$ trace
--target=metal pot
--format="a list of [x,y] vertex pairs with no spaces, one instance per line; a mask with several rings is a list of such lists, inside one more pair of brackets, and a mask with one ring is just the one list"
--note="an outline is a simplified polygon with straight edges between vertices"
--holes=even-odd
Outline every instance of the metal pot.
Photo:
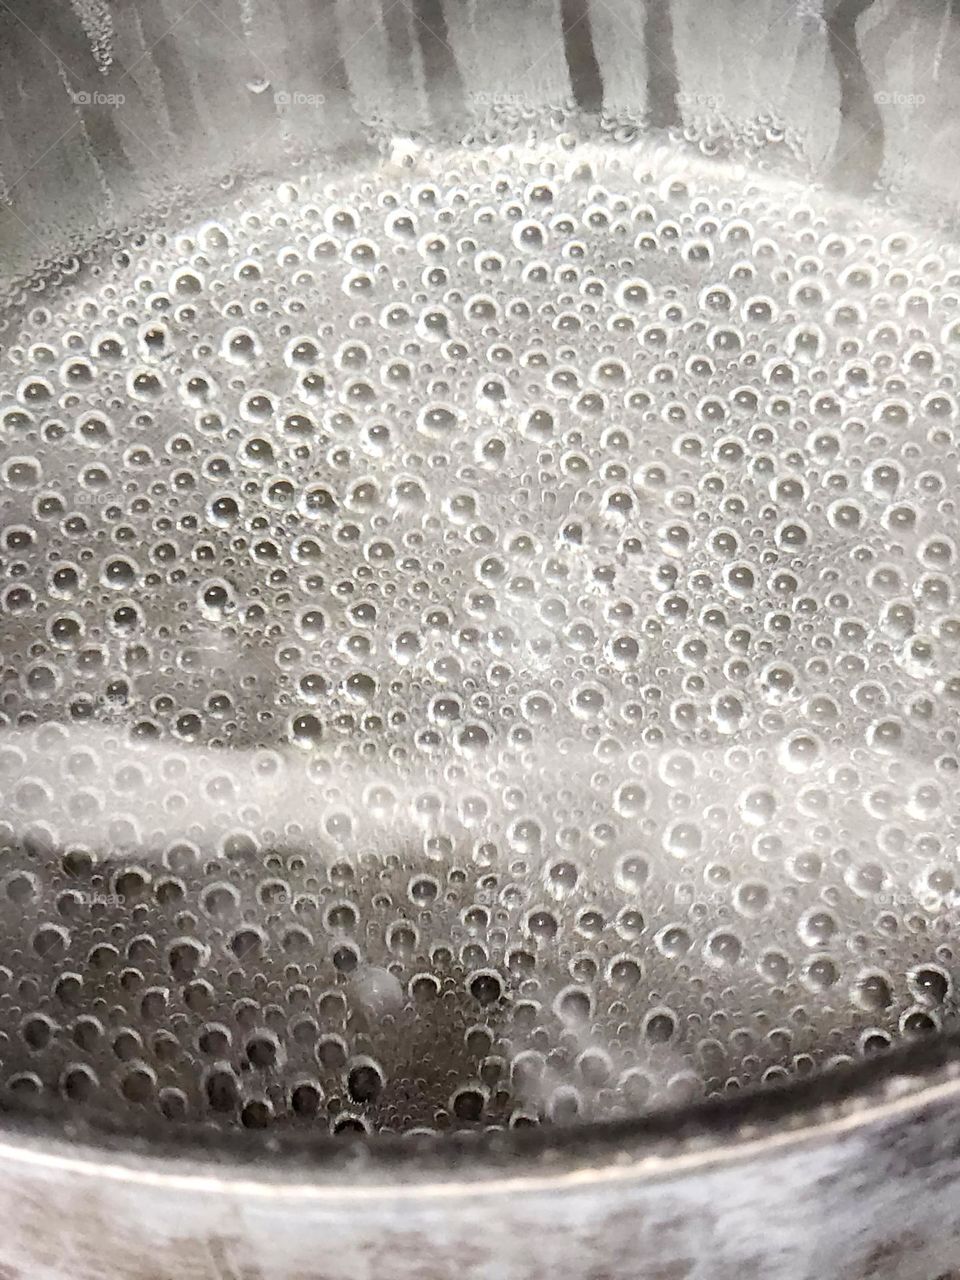
[[[719,225],[741,189],[795,238],[781,251],[796,279],[783,297],[818,321],[833,304],[830,322],[853,333],[863,290],[887,289],[865,339],[849,339],[843,384],[811,373],[806,401],[790,403],[789,414],[810,414],[812,435],[842,417],[838,449],[857,434],[858,463],[881,495],[894,575],[921,497],[896,506],[889,461],[908,413],[902,398],[916,392],[931,473],[954,468],[950,310],[957,277],[950,274],[959,168],[953,110],[960,46],[954,11],[931,0],[12,0],[0,6],[0,283],[4,298],[0,462],[5,486],[0,636],[5,715],[0,774],[0,843],[6,844],[0,1278],[32,1280],[944,1280],[960,1272],[960,1181],[954,1134],[960,1121],[956,1049],[951,1036],[952,980],[946,956],[955,919],[951,882],[923,841],[951,833],[949,608],[936,594],[956,585],[950,538],[960,536],[948,486],[932,498],[939,522],[922,548],[929,573],[917,581],[915,609],[933,623],[903,622],[913,605],[891,586],[874,632],[866,628],[848,642],[856,655],[895,649],[919,711],[887,717],[861,703],[835,715],[821,735],[831,756],[816,768],[870,811],[868,839],[880,843],[879,878],[856,891],[866,902],[843,960],[829,959],[836,896],[810,894],[805,946],[820,948],[803,970],[812,1012],[797,1020],[803,1065],[835,1069],[773,1083],[787,1072],[755,1051],[723,1096],[685,1101],[689,1078],[670,1075],[660,1106],[642,1116],[605,1094],[582,1122],[507,1130],[508,1099],[478,1068],[472,1091],[442,1098],[459,1067],[445,1062],[425,1106],[443,1113],[438,1128],[465,1123],[464,1132],[400,1137],[397,1115],[419,1115],[417,1098],[397,1101],[384,1130],[369,1136],[329,1137],[326,1119],[299,1126],[308,1115],[322,1114],[320,1089],[300,1095],[282,1129],[263,1129],[277,1107],[269,1088],[295,1090],[300,1077],[282,1078],[284,1035],[276,1035],[270,1011],[286,998],[294,1009],[318,1005],[312,976],[290,977],[294,944],[314,947],[315,935],[301,927],[306,897],[288,900],[273,847],[273,900],[260,885],[264,912],[291,908],[278,969],[258,969],[250,960],[264,937],[255,907],[229,937],[244,974],[219,990],[206,981],[203,934],[239,904],[244,858],[260,857],[235,842],[224,813],[257,804],[263,823],[278,831],[297,812],[295,830],[288,823],[287,869],[310,879],[308,851],[342,835],[326,809],[314,829],[297,806],[312,786],[330,781],[299,762],[332,733],[371,732],[393,663],[412,662],[418,642],[400,637],[392,654],[365,648],[369,660],[336,688],[336,708],[325,721],[317,707],[329,696],[327,670],[297,674],[301,681],[292,702],[289,672],[298,660],[280,655],[268,676],[264,659],[246,659],[244,629],[271,642],[271,605],[260,592],[292,547],[305,649],[319,652],[330,631],[317,606],[340,551],[293,540],[305,519],[315,528],[336,508],[353,512],[340,545],[352,545],[374,498],[348,484],[366,477],[396,422],[413,422],[409,404],[336,453],[373,393],[364,371],[364,342],[374,342],[358,311],[310,321],[347,382],[325,421],[332,443],[308,462],[319,479],[342,472],[343,496],[314,485],[287,518],[262,513],[238,535],[243,495],[262,491],[254,485],[226,493],[230,456],[270,470],[263,511],[293,510],[293,483],[271,451],[274,430],[296,459],[310,458],[311,406],[321,402],[324,380],[296,340],[303,299],[314,285],[330,243],[347,262],[339,296],[362,297],[382,280],[373,248],[351,213],[317,213],[307,235],[312,195],[297,186],[305,173],[341,180],[363,208],[375,207],[379,182],[398,185],[427,210],[438,200],[437,172],[470,170],[448,205],[463,262],[476,253],[476,272],[490,282],[510,253],[483,259],[482,236],[476,231],[519,195],[494,175],[549,173],[584,193],[581,236],[563,225],[561,212],[528,219],[529,209],[502,216],[516,221],[513,243],[521,254],[542,248],[543,236],[568,237],[561,261],[523,276],[530,298],[546,279],[557,294],[536,317],[546,316],[558,344],[552,354],[564,369],[565,352],[593,342],[591,326],[609,289],[621,312],[640,308],[630,342],[670,348],[652,322],[681,324],[677,280],[693,299]],[[362,1009],[353,1025],[362,1048],[399,1014],[400,977],[412,984],[410,1001],[466,982],[477,1007],[506,1008],[507,943],[480,946],[476,930],[495,926],[493,898],[456,936],[478,965],[467,979],[406,974],[402,947],[419,945],[410,929],[356,988],[355,909],[326,896],[334,993],[350,992]],[[535,323],[523,292],[498,312],[494,285],[463,306],[474,305],[483,348],[437,347],[430,405],[419,409],[418,428],[438,459],[447,447],[457,399],[444,360],[481,382],[471,445],[504,420],[552,463],[552,422],[518,413],[511,418],[502,401],[515,394],[520,374],[499,381],[497,343],[524,337]],[[659,889],[652,919],[617,915],[618,939],[598,951],[622,1003],[616,1051],[602,1054],[604,1070],[634,1069],[637,1037],[657,1042],[675,1033],[659,1006],[623,992],[640,978],[663,1000],[663,991],[701,980],[662,932],[674,918]],[[584,684],[570,711],[539,693],[518,705],[547,747],[564,743],[562,770],[551,775],[525,736],[515,738],[529,774],[509,773],[496,786],[539,780],[541,809],[563,809],[563,794],[596,770],[614,769],[601,741],[586,730],[575,752],[575,730],[603,701],[594,684]],[[935,1033],[869,1059],[827,1036],[841,966],[876,945],[889,958],[893,911],[908,965],[943,963],[925,974],[913,1006],[899,999],[872,970],[856,986],[860,1022],[850,1021],[848,1039],[890,1044],[893,1033],[860,1031],[897,1011],[905,1036]],[[238,406],[228,423],[212,421],[219,411],[213,381],[196,370],[217,355],[197,338],[187,359],[169,351],[166,326],[194,324],[204,268],[225,248],[228,213],[268,246],[261,259],[230,250],[216,303],[234,327],[223,334],[223,388],[235,370]],[[492,554],[477,570],[486,598],[474,600],[473,629],[498,644],[489,681],[510,682],[511,644],[523,642],[525,618],[535,641],[543,618],[535,612],[543,596],[564,592],[541,582],[527,603],[524,559],[533,543],[516,542],[515,595],[498,596],[508,570]],[[672,728],[685,751],[695,739],[714,787],[700,809],[716,808],[769,759],[722,756],[747,733],[746,695],[718,691],[704,732],[690,730],[679,702]],[[449,786],[480,786],[471,770],[489,743],[492,698],[471,705],[474,722],[452,729],[478,686],[458,682],[467,668],[429,669],[440,691],[422,722],[456,766]],[[602,432],[650,409],[651,393],[629,404],[616,380],[624,373],[600,343],[596,391],[568,392],[576,432],[564,436],[571,475]],[[236,599],[243,597],[245,613],[214,571],[199,596],[168,568],[163,547],[194,536],[199,524],[182,524],[198,475],[186,463],[205,449],[209,526],[236,541],[197,542],[194,566],[235,557]],[[829,265],[830,254],[854,253],[860,208],[893,226],[924,226],[941,248],[918,265],[909,289],[891,264],[899,251],[895,231],[877,252],[877,278]],[[607,507],[594,525],[571,497],[571,514],[558,539],[570,549],[617,526],[616,554],[628,563],[631,524],[660,481],[652,475],[631,491],[625,466],[605,472]],[[254,318],[264,261],[291,270],[291,283],[278,293],[277,369],[299,380],[295,414],[270,370],[253,387],[242,373],[258,357]],[[816,365],[819,354],[801,319],[794,329],[757,341],[744,369],[794,359],[804,370]],[[420,838],[422,810],[385,817],[372,781],[350,817],[358,850],[366,817],[398,843]],[[752,944],[731,934],[727,872],[711,881],[726,933],[713,931],[705,942],[705,974],[739,963]],[[655,838],[676,861],[662,874],[669,890],[683,858],[701,856],[692,810],[670,809]],[[178,1052],[201,1036],[195,1084],[214,1121],[191,1115],[189,1092],[162,1085]],[[550,994],[569,1054],[580,1053],[577,1026],[594,1012],[587,997],[565,989]],[[881,351],[875,370],[890,383],[871,420],[859,421],[857,364],[864,352]],[[818,873],[806,862],[797,873],[794,847],[758,859],[795,857],[781,884],[774,869],[775,902],[806,909],[800,899]],[[916,829],[883,847],[891,822],[884,807],[887,786],[910,786]],[[724,318],[691,331],[714,370],[735,350]],[[665,208],[629,210],[593,187],[646,183],[661,194]],[[429,244],[417,262],[418,280],[404,280],[423,306],[447,281]],[[718,402],[700,398],[704,438],[717,450],[717,470],[739,463],[714,413]],[[382,1073],[358,1056],[348,1086],[358,1114],[383,1085]],[[841,548],[863,536],[856,503],[844,504],[842,487],[828,515]],[[801,509],[777,527],[780,550],[794,537],[802,550],[806,518],[819,519],[817,501],[795,484]],[[76,565],[44,551],[47,528],[81,520]],[[554,863],[541,895],[561,903],[579,881],[576,858]],[[683,508],[663,501],[664,556],[684,555]],[[455,341],[443,328],[453,293],[419,319],[421,344]],[[755,587],[738,562],[704,597],[704,610],[726,590],[741,601]],[[231,1027],[210,1020],[218,999],[237,1003],[255,993],[261,1009]],[[390,512],[401,514],[422,502],[423,486],[405,473],[389,492]],[[775,611],[765,643],[770,664],[781,654],[786,616],[803,628],[804,607]],[[656,464],[669,455],[670,440],[682,462],[687,419],[680,394],[663,419],[672,434]],[[116,1088],[50,1047],[108,1058],[119,1073]],[[377,206],[402,245],[417,243],[411,215],[389,203]],[[548,482],[515,477],[518,529],[526,507],[537,506]],[[792,736],[781,760],[792,777],[809,765],[810,739]],[[105,555],[96,606],[76,604],[79,579]],[[452,489],[441,518],[423,516],[422,530],[454,528],[466,509]],[[617,791],[625,824],[643,825],[647,793]],[[605,659],[622,673],[636,660],[630,645],[611,630]],[[476,491],[481,502],[496,486],[484,470],[503,440],[490,435],[492,452],[475,456]],[[751,437],[753,477],[780,446],[773,434]],[[779,731],[791,728],[775,687],[758,721]],[[558,925],[546,908],[523,925],[549,947]],[[151,1017],[162,1018],[170,987],[177,1011],[163,1041],[149,1041]],[[400,284],[377,300],[386,330],[413,316],[387,313],[404,295]],[[167,370],[177,367],[182,422],[161,400]],[[941,316],[941,345],[908,332],[917,317]],[[663,583],[659,621],[643,634],[657,645],[676,598]],[[598,640],[571,612],[570,650],[581,653]],[[737,902],[751,921],[769,890],[749,883]],[[388,521],[372,524],[370,563],[389,553]],[[182,688],[209,687],[211,700],[203,712],[177,703]],[[409,920],[428,920],[435,889],[414,890]],[[743,301],[745,325],[770,321],[769,298]],[[179,755],[152,762],[150,752],[168,724]],[[122,813],[102,801],[108,773],[128,796]],[[437,837],[422,836],[434,869],[454,856]],[[607,588],[606,560],[583,582],[584,599]],[[154,949],[171,970],[168,987],[146,978]],[[470,183],[490,180],[470,222],[455,222],[474,195]],[[163,253],[174,250],[193,265],[162,279]],[[257,1071],[276,1074],[241,1109],[241,1094]],[[691,173],[710,195],[671,214],[670,200],[689,201]],[[87,774],[61,772],[60,764],[95,748]],[[768,820],[747,801],[740,810],[744,830],[753,832]],[[151,494],[166,524],[134,525]],[[709,666],[705,648],[691,648],[682,659],[693,674]],[[813,452],[808,478],[830,474],[832,454]],[[662,728],[644,740],[654,762],[668,754]],[[235,773],[219,781],[217,751],[228,743]],[[503,1113],[495,1124],[478,1122],[479,1109],[501,1098]],[[235,1079],[227,1060],[256,1021]],[[256,752],[276,745],[269,712],[287,736],[266,764]],[[530,996],[529,971],[516,978],[511,1008]],[[777,415],[768,403],[740,409],[758,423]],[[654,264],[640,281],[626,278],[637,254]],[[815,839],[832,821],[799,809]],[[805,272],[797,258],[823,250],[826,266]],[[694,898],[676,897],[674,915],[697,918]],[[947,704],[947,722],[921,708],[922,696]],[[565,374],[553,387],[557,396],[590,381]],[[811,667],[811,699],[834,688]],[[364,617],[338,652],[358,653]],[[831,248],[825,207],[845,224]],[[729,982],[707,987],[706,1019]],[[297,233],[279,251],[271,237],[295,222]],[[478,830],[477,876],[492,870]],[[577,914],[580,937],[607,926]],[[30,646],[50,633],[57,660]],[[885,760],[880,785],[863,751]],[[931,983],[951,992],[932,1013]],[[535,1103],[513,1113],[513,1121],[537,1119]],[[769,589],[802,595],[795,577]],[[233,310],[225,302],[231,271],[239,300]],[[743,658],[734,634],[725,671]],[[48,597],[29,574],[52,573]],[[447,624],[439,614],[423,622],[424,635]],[[365,786],[362,755],[347,772]],[[159,638],[153,651],[140,645],[145,627]],[[896,453],[906,471],[922,450]],[[41,727],[67,725],[70,733],[44,737]],[[723,289],[704,312],[724,313]],[[646,465],[643,447],[630,454],[630,468]],[[519,846],[530,881],[535,855]],[[883,899],[888,874],[901,896]],[[761,263],[767,250],[753,242],[748,254]],[[206,620],[187,637],[183,618]],[[140,327],[121,318],[140,305]],[[591,292],[582,262],[602,283]],[[246,722],[237,710],[245,695],[252,709]],[[425,590],[442,570],[424,568]],[[759,1011],[758,996],[745,996],[744,1009]],[[878,432],[890,449],[869,451]],[[237,1117],[260,1132],[234,1131]],[[888,343],[883,325],[901,325]],[[921,744],[901,751],[901,735]],[[867,747],[857,737],[863,712]]]

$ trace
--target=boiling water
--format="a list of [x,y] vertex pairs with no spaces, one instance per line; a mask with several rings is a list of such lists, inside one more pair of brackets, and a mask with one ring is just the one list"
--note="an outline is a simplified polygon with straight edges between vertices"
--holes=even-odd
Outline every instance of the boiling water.
[[931,235],[717,168],[696,170],[632,149],[588,152],[562,142],[549,152],[396,153],[378,171],[226,193],[216,221],[119,239],[8,320],[0,386],[2,713],[0,1084],[9,1102],[39,1094],[81,1107],[218,1124],[401,1130],[605,1118],[800,1073],[933,1031],[953,1017],[959,617],[955,602],[960,254]]

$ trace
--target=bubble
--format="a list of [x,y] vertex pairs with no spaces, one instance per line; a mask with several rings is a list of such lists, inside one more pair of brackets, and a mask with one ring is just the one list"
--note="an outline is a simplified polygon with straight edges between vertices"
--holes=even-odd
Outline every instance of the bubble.
[[651,1045],[662,1046],[670,1042],[676,1035],[677,1027],[676,1017],[671,1009],[659,1009],[650,1012],[643,1021],[643,1034],[645,1038]]
[[355,1061],[349,1068],[347,1082],[349,1095],[353,1101],[359,1104],[368,1104],[376,1101],[383,1089],[385,1082],[382,1070],[377,1062],[370,1058],[362,1058]]
[[471,996],[483,1008],[497,1003],[503,995],[503,981],[495,971],[478,971],[470,977],[468,985]]

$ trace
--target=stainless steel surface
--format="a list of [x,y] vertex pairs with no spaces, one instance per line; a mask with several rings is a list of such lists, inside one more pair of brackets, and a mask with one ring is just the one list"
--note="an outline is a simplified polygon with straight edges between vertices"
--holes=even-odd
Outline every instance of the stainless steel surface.
[[6,1144],[0,1198],[8,1226],[5,1259],[11,1276],[41,1277],[123,1275],[270,1278],[351,1275],[530,1277],[549,1272],[574,1276],[724,1277],[745,1274],[878,1276],[920,1280],[953,1273],[958,1264],[956,1178],[957,1081],[955,1071],[935,1068],[921,1081],[902,1076],[852,1098],[774,1097],[764,1106],[732,1104],[732,1115],[697,1115],[658,1129],[570,1135],[551,1150],[433,1152],[420,1158],[371,1148],[355,1159],[330,1156],[293,1163],[240,1162],[236,1149],[215,1161],[184,1152],[174,1158],[24,1138]]

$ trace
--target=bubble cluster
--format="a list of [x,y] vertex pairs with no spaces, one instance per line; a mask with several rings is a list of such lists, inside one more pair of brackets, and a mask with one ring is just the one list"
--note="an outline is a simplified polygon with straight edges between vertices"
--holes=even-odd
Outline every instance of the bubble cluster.
[[957,609],[957,376],[960,353],[960,253],[921,227],[893,228],[873,212],[673,163],[632,147],[597,150],[559,148],[429,155],[361,177],[302,177],[228,201],[213,222],[119,238],[72,282],[6,322],[0,380],[0,1093],[125,1117],[266,1129],[318,1126],[345,1133],[524,1125],[610,1118],[806,1073],[926,1035],[954,1022],[960,613]]

